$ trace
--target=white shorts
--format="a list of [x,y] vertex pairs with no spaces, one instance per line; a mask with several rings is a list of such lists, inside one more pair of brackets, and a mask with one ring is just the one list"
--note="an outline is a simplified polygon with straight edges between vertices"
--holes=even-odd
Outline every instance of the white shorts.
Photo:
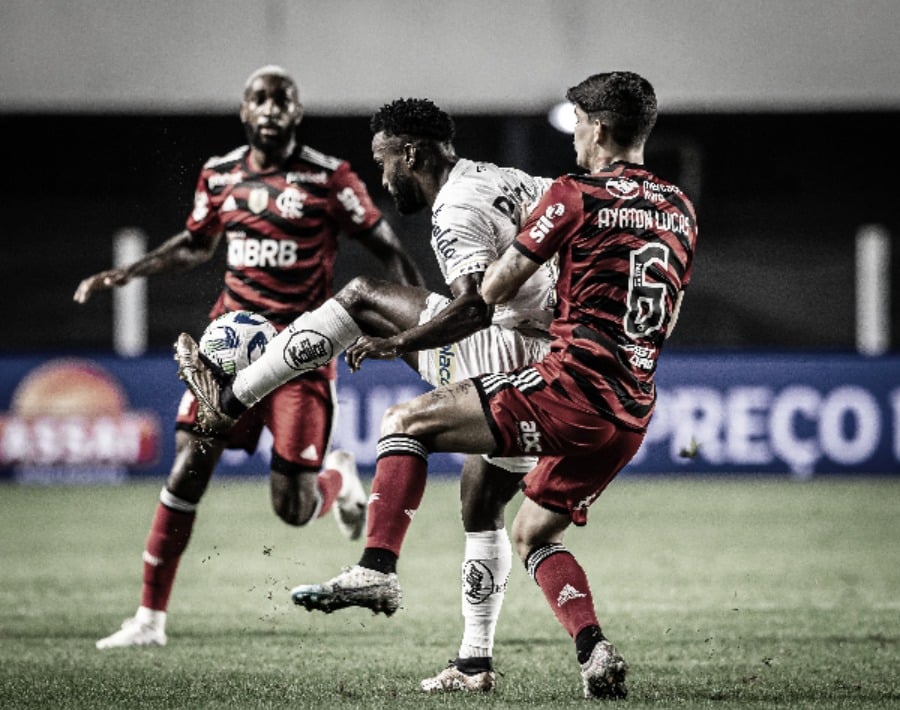
[[[517,331],[495,325],[491,325],[458,342],[434,349],[420,351],[418,370],[423,380],[436,387],[460,381],[489,372],[504,372],[541,360],[549,351],[551,339],[524,335]],[[536,457],[484,457],[488,462],[515,473],[527,473],[538,462]],[[427,322],[450,303],[450,299],[438,294],[430,294],[419,319],[419,324]]]

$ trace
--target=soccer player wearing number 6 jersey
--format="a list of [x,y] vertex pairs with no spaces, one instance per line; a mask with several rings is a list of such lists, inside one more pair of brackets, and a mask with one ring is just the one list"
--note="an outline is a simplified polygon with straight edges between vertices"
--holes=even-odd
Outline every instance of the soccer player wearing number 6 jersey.
[[[438,389],[388,409],[383,418],[375,477],[372,484],[365,550],[357,565],[325,583],[302,585],[292,592],[297,604],[327,612],[353,605],[392,613],[399,588],[396,565],[404,539],[425,490],[428,454],[439,451],[539,456],[537,465],[524,478],[525,498],[512,523],[513,544],[531,576],[543,592],[558,621],[573,639],[585,698],[625,698],[627,663],[603,633],[585,572],[563,543],[567,528],[586,524],[588,509],[639,448],[655,405],[654,371],[665,340],[675,326],[684,292],[690,281],[697,231],[695,209],[682,191],[643,167],[644,145],[656,121],[657,105],[652,84],[632,71],[592,75],[566,93],[576,115],[574,141],[577,163],[590,174],[562,176],[553,182],[510,247],[486,270],[480,291],[486,303],[496,307],[511,300],[530,276],[551,258],[558,258],[557,309],[549,330],[553,339],[549,353],[536,363],[510,371],[480,375]],[[614,541],[599,540],[602,549],[615,549]]]

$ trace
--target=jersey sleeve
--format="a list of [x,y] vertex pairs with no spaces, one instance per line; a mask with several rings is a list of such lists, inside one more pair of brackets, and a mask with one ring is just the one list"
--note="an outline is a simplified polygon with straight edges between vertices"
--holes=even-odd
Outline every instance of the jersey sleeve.
[[526,256],[539,263],[543,263],[551,259],[565,241],[582,225],[583,213],[579,191],[566,176],[553,182],[537,203],[514,241],[514,247]]
[[432,219],[433,235],[433,246],[443,262],[445,280],[448,286],[460,277],[468,274],[484,272],[490,264],[498,258],[496,239],[494,233],[495,226],[477,207],[459,202],[443,204],[434,214]]
[[193,208],[186,221],[186,228],[190,233],[210,235],[219,233],[222,229],[218,209],[215,208],[213,199],[208,188],[208,178],[211,172],[205,167],[199,175],[194,195]]
[[329,209],[337,222],[346,234],[356,237],[369,230],[381,219],[382,215],[380,211],[374,203],[364,183],[352,169],[348,162],[342,162],[332,175],[332,180],[329,203]]
[[695,230],[693,246],[691,250],[690,256],[687,260],[686,267],[681,279],[681,284],[682,290],[686,289],[690,284],[692,275],[692,266],[696,253],[697,231],[697,219],[695,209],[692,203],[688,202],[687,207],[692,222],[695,226]]

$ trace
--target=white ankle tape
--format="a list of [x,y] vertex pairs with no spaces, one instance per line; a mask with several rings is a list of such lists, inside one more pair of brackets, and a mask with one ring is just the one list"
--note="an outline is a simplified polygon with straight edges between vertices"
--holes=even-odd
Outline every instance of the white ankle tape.
[[191,503],[176,496],[163,487],[160,493],[159,499],[162,504],[169,508],[180,512],[191,513],[196,512],[197,504]]

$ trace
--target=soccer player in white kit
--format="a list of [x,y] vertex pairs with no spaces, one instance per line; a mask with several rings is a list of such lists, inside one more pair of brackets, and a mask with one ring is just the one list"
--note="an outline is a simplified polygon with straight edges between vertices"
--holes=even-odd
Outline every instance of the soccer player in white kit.
[[[242,411],[260,401],[268,392],[302,372],[320,366],[345,350],[349,366],[356,371],[366,358],[385,359],[401,358],[434,387],[488,372],[509,370],[539,360],[549,349],[548,329],[555,303],[555,262],[543,266],[523,286],[514,300],[495,309],[486,305],[479,292],[485,270],[510,246],[533,206],[552,181],[511,168],[459,158],[452,145],[455,129],[451,117],[426,99],[400,99],[382,107],[371,119],[373,157],[382,170],[382,182],[402,214],[410,214],[428,205],[432,212],[431,244],[452,299],[420,288],[359,276],[320,307],[299,317],[271,342],[262,357],[222,385],[199,357],[194,339],[182,333],[176,346],[180,374],[200,401],[200,420],[211,434],[226,432]],[[461,477],[462,516],[466,537],[462,577],[463,638],[456,658],[443,671],[421,682],[423,692],[492,691],[496,682],[492,659],[494,636],[511,566],[511,547],[504,523],[504,507],[518,489],[520,479],[535,463],[534,457],[494,458],[467,456]],[[393,614],[400,605],[399,587],[395,599],[372,610]],[[335,578],[332,610],[342,608],[339,578]],[[394,566],[390,550],[366,552],[383,556],[378,566]]]

